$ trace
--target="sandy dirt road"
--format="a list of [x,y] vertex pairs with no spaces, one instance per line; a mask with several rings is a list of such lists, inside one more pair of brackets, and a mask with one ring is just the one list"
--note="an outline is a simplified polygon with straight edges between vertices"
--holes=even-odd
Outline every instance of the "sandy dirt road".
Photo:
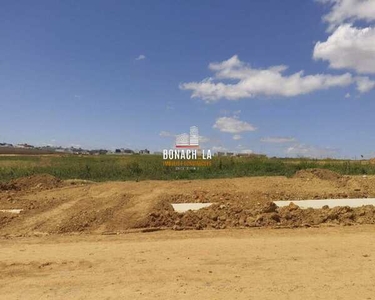
[[363,226],[297,229],[257,229],[206,231],[162,231],[150,233],[139,233],[111,236],[92,235],[66,236],[56,235],[41,237],[0,239],[0,299],[269,299],[375,299],[375,226]]

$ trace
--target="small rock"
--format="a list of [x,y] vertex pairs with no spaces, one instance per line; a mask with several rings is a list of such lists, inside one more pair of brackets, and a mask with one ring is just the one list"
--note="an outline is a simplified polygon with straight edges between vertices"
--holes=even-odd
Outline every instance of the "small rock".
[[226,216],[220,216],[219,219],[221,221],[226,221],[227,217],[226,219]]

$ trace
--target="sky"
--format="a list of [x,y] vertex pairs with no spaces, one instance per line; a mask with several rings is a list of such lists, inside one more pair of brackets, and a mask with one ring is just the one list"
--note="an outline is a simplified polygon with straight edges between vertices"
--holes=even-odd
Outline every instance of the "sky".
[[216,0],[182,1],[174,0],[152,1],[70,1],[31,1],[2,1],[0,13],[0,142],[19,143],[27,142],[34,145],[79,146],[86,148],[123,148],[160,150],[173,147],[175,135],[189,131],[189,126],[199,126],[202,147],[218,151],[251,152],[283,157],[326,157],[349,158],[375,156],[375,98],[375,0],[296,0],[228,1]]

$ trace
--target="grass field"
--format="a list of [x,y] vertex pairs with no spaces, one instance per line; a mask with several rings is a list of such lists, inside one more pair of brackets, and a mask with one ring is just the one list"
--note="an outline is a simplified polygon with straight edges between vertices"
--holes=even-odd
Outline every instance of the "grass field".
[[298,170],[312,168],[322,168],[332,170],[342,174],[350,175],[375,174],[375,166],[365,161],[323,160],[263,158],[229,157],[214,157],[210,167],[202,167],[197,170],[177,170],[173,167],[165,167],[161,156],[150,155],[144,156],[118,156],[112,155],[94,156],[72,156],[0,156],[0,181],[6,181],[12,179],[35,174],[47,173],[63,179],[83,179],[97,181],[120,180],[143,180],[152,179],[165,180],[188,179],[223,178],[250,176],[274,176],[278,175],[291,176]]

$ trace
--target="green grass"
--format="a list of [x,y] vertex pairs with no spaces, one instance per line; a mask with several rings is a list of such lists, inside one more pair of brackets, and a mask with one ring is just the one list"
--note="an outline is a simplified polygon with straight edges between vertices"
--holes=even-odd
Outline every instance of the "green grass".
[[213,158],[211,167],[202,167],[198,170],[177,170],[173,167],[165,167],[161,156],[148,155],[144,156],[118,156],[105,155],[101,156],[11,156],[0,156],[0,181],[5,181],[29,175],[45,173],[53,175],[63,179],[83,179],[97,181],[122,180],[167,180],[190,179],[225,178],[249,176],[292,176],[297,170],[312,168],[320,168],[332,170],[341,174],[352,175],[375,174],[375,166],[366,162],[334,160],[326,160],[261,158],[229,157]]

